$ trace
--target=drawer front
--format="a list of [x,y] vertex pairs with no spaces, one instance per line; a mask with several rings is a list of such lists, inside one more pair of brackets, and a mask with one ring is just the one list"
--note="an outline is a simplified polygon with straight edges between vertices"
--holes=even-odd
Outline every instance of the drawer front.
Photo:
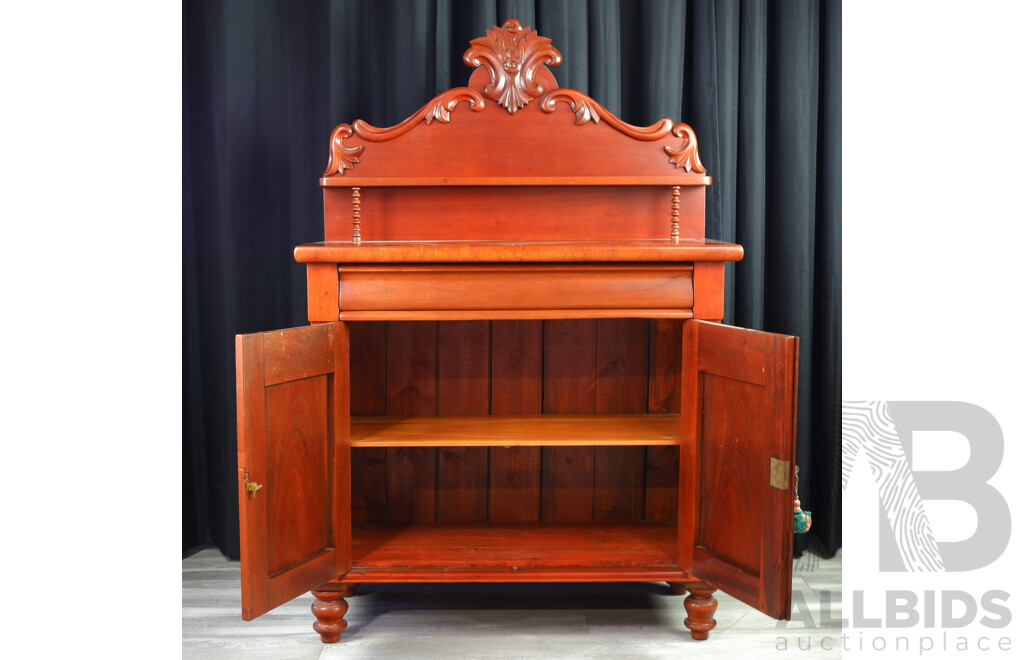
[[343,318],[348,311],[567,310],[581,311],[590,310],[693,310],[693,264],[617,264],[609,265],[575,264],[481,265],[339,266],[339,303]]

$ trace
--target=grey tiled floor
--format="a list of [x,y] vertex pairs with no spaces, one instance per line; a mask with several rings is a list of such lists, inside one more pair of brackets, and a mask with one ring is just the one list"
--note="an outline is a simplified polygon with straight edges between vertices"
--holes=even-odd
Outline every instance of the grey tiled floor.
[[818,628],[823,604],[831,621],[841,619],[841,553],[828,561],[808,554],[794,563],[794,621],[778,622],[718,591],[717,627],[706,642],[693,642],[684,626],[683,598],[671,595],[665,583],[541,584],[363,585],[349,602],[348,627],[338,644],[323,645],[312,629],[311,595],[307,593],[249,623],[240,618],[240,575],[238,562],[226,559],[217,550],[206,549],[182,561],[182,618],[183,658],[305,659],[406,658],[676,658],[840,658],[837,630]]

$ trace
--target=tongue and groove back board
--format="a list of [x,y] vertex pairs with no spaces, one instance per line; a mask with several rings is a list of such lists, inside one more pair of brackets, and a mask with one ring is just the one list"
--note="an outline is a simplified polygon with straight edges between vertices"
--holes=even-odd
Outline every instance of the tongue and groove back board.
[[[523,415],[543,413],[679,413],[680,321],[670,319],[573,319],[552,321],[426,321],[352,322],[353,381],[361,383],[359,399],[353,402],[352,416],[407,415]],[[608,520],[675,520],[677,507],[678,451],[670,447],[514,447],[352,448],[354,522],[458,521],[505,522]],[[432,497],[422,497],[423,480],[434,480]],[[415,482],[418,493],[407,487]]]

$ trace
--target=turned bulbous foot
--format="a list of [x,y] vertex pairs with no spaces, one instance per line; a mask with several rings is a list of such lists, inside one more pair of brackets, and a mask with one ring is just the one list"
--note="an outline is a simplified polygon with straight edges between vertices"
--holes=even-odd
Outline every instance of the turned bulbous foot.
[[686,583],[686,588],[691,592],[683,602],[688,615],[683,624],[691,631],[691,637],[696,640],[706,640],[711,630],[715,628],[716,622],[714,616],[718,604],[713,595],[715,589],[703,582]]
[[339,641],[341,633],[348,627],[344,617],[350,607],[344,599],[353,595],[357,585],[349,583],[328,583],[311,592],[315,598],[311,609],[317,621],[313,625],[314,630],[321,635],[322,643],[335,643]]

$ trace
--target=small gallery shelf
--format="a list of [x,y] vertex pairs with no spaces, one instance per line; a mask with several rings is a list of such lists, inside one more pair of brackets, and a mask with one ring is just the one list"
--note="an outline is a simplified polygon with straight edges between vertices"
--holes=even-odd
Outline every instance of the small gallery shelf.
[[351,423],[351,446],[356,447],[446,446],[464,447],[471,446],[561,446],[584,445],[680,445],[680,415],[658,414],[587,415],[581,414],[551,415],[426,417],[353,417]]
[[408,176],[364,177],[354,175],[321,177],[320,184],[324,188],[343,187],[466,187],[489,186],[511,187],[518,186],[706,186],[711,185],[711,177],[697,174],[674,174],[660,176],[648,175],[616,175],[606,176],[594,175],[572,176]]
[[490,581],[566,581],[589,580],[618,581],[678,580],[688,577],[678,566],[678,531],[676,522],[645,522],[622,523],[451,523],[421,523],[358,525],[352,528],[352,569],[346,576],[357,582],[397,580],[432,582],[465,581],[475,579]]

